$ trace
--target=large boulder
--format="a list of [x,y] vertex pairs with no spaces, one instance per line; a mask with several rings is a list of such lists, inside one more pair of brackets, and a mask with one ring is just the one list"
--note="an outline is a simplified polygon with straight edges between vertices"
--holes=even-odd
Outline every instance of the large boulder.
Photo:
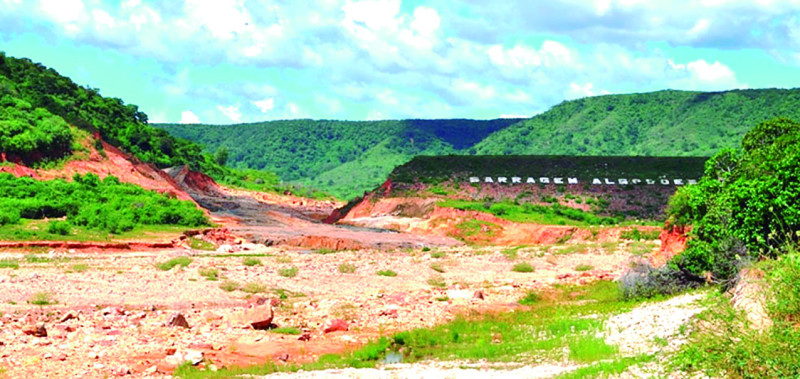
[[248,307],[238,312],[233,313],[229,318],[229,324],[236,326],[240,326],[245,327],[249,326],[255,329],[269,329],[272,324],[274,313],[272,305],[270,300],[265,298],[257,298],[255,301],[251,302]]

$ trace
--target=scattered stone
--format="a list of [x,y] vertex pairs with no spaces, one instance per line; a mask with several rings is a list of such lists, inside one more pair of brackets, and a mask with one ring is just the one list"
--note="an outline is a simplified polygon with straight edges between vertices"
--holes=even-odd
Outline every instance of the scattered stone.
[[168,355],[173,355],[175,354],[177,350],[176,348],[172,347],[173,348],[168,348],[165,350],[165,354]]
[[303,341],[308,341],[311,339],[311,335],[310,332],[303,332],[298,338],[298,340]]
[[40,322],[35,325],[29,326],[22,330],[24,334],[33,336],[38,337],[47,337],[48,334],[44,322]]
[[274,317],[273,309],[268,299],[264,299],[264,302],[260,304],[256,302],[249,308],[239,312],[235,313],[230,316],[230,323],[233,325],[248,325],[257,330],[268,330]]
[[158,370],[157,366],[153,365],[143,371],[143,374],[148,375],[152,375],[158,372]]
[[119,377],[126,376],[132,374],[131,370],[129,367],[125,366],[120,366],[113,370],[114,375],[119,376]]
[[92,366],[96,369],[101,369],[105,368],[105,365],[101,363],[96,363]]
[[474,299],[484,300],[485,299],[485,295],[483,290],[479,290],[475,291],[472,297]]
[[349,325],[344,320],[340,319],[333,319],[327,321],[324,326],[323,331],[325,334],[338,331],[349,331]]
[[288,353],[279,353],[274,356],[274,359],[280,361],[284,362],[288,361],[290,356],[289,355]]
[[197,365],[202,362],[204,357],[204,353],[202,351],[196,350],[186,350],[188,351],[183,355],[184,361],[189,361],[193,365]]
[[62,323],[73,319],[77,319],[77,317],[74,312],[70,311],[59,319],[59,323]]
[[174,312],[170,317],[167,322],[167,325],[171,327],[178,327],[189,328],[189,325],[183,314],[182,314],[178,312]]

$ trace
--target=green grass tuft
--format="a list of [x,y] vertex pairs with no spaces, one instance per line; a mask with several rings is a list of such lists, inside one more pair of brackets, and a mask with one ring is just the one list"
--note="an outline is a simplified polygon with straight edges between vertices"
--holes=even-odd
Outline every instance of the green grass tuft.
[[347,274],[356,272],[356,268],[357,268],[355,264],[347,263],[343,263],[338,266],[338,269],[339,273]]
[[254,257],[245,257],[243,260],[243,265],[251,267],[261,265],[261,261],[258,259]]
[[392,277],[396,277],[397,275],[397,273],[395,271],[391,270],[378,270],[376,274],[380,276]]
[[298,268],[294,267],[279,269],[278,274],[283,277],[292,278],[296,276],[298,272]]
[[177,257],[164,262],[158,263],[154,266],[158,269],[163,271],[167,271],[172,269],[176,266],[186,267],[194,261],[188,257]]
[[512,267],[512,271],[516,272],[525,273],[530,273],[535,271],[535,270],[534,266],[529,263],[525,262],[521,262],[516,264]]

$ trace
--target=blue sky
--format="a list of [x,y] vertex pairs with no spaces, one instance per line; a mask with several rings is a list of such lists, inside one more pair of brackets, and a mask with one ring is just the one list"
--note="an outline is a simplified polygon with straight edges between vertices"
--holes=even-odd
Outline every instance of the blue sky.
[[82,85],[101,89],[101,93],[139,106],[155,122],[233,123],[298,118],[367,120],[409,118],[490,118],[535,115],[567,99],[611,93],[645,92],[663,89],[722,90],[741,88],[800,87],[800,1],[678,0],[597,0],[499,1],[467,0],[411,1],[389,0],[367,1],[310,0],[266,1],[233,0],[117,1],[85,0],[0,0],[0,49],[11,56],[26,57],[53,68]]

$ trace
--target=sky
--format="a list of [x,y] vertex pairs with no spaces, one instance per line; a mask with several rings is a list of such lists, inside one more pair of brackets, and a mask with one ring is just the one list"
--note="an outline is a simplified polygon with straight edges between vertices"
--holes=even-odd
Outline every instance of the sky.
[[300,118],[362,120],[417,118],[469,118],[530,117],[566,100],[590,96],[674,89],[712,91],[746,88],[800,87],[800,0],[592,0],[440,0],[436,1],[384,0],[367,1],[311,0],[262,1],[240,0],[105,1],[101,0],[0,0],[0,50],[11,56],[30,58],[72,78],[75,82],[136,105],[149,116],[151,122],[171,122],[225,124]]

